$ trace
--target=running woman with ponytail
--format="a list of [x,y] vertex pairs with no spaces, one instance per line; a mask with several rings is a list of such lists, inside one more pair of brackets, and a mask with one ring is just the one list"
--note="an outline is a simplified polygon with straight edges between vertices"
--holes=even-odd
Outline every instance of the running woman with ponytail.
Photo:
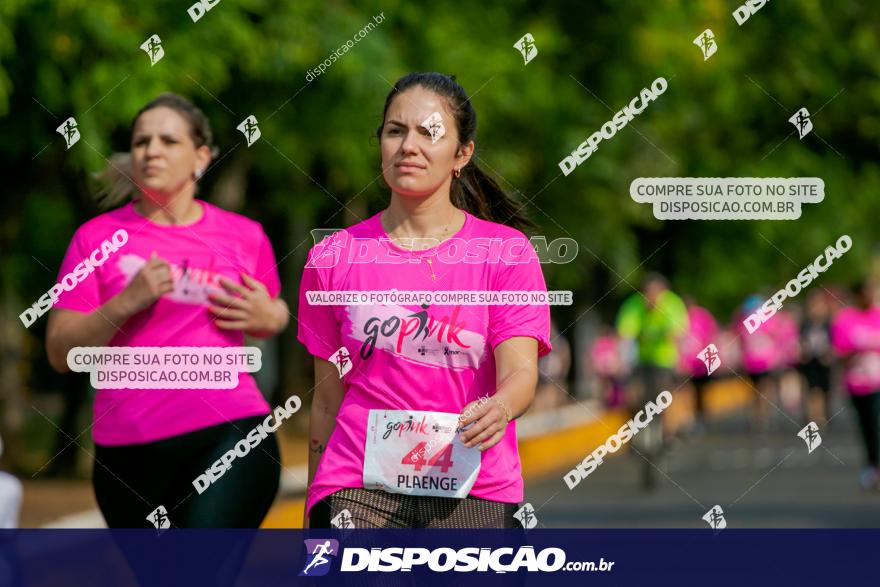
[[[530,226],[512,200],[473,161],[477,116],[463,88],[451,77],[435,73],[412,73],[398,80],[386,99],[382,124],[378,129],[383,175],[392,195],[387,209],[324,240],[313,248],[303,274],[298,309],[298,338],[315,358],[316,385],[311,408],[309,484],[304,522],[311,527],[328,527],[333,519],[362,528],[389,527],[501,528],[519,525],[513,516],[524,497],[514,420],[527,410],[536,392],[538,357],[550,352],[548,305],[460,305],[393,303],[382,305],[311,305],[309,292],[354,291],[547,291],[537,256],[520,229]],[[483,243],[490,252],[496,243],[508,254],[480,257],[474,243]],[[370,249],[380,262],[358,257]],[[462,247],[476,255],[462,261]]]
[[[58,274],[64,276],[120,228],[128,233],[128,241],[71,291],[62,293],[50,315],[47,331],[47,351],[51,365],[60,372],[68,371],[66,360],[69,349],[86,346],[160,347],[241,347],[246,333],[264,338],[278,333],[286,326],[290,314],[279,296],[280,283],[271,246],[259,223],[195,199],[196,181],[206,171],[212,156],[212,134],[205,115],[187,100],[174,94],[163,94],[139,110],[131,126],[131,156],[115,156],[104,178],[111,182],[110,205],[132,196],[132,200],[87,222],[76,230]],[[93,436],[95,443],[94,490],[101,511],[109,527],[151,527],[146,517],[162,505],[173,527],[258,527],[275,497],[280,477],[279,450],[272,434],[201,493],[197,493],[192,483],[269,415],[269,407],[249,374],[240,372],[236,389],[99,389],[95,398]]]

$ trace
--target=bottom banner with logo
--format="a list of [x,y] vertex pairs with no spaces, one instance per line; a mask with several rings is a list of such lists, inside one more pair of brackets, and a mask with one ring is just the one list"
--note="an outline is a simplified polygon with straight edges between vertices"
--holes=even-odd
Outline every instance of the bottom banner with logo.
[[879,530],[537,530],[188,530],[0,530],[0,585],[59,585],[118,586],[225,585],[248,586],[357,583],[382,585],[391,583],[447,584],[460,578],[475,579],[482,584],[534,584],[675,585],[769,585],[820,584],[825,581],[876,580],[878,570],[876,553],[880,540]]

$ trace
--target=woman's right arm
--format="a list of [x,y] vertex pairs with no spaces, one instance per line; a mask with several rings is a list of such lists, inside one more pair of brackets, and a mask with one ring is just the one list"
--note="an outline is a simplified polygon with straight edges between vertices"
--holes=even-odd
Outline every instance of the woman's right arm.
[[68,372],[67,355],[72,348],[80,346],[103,346],[110,341],[126,320],[151,305],[162,295],[173,290],[173,282],[169,264],[154,253],[148,261],[135,276],[125,289],[96,309],[91,312],[85,313],[57,308],[51,310],[47,326],[46,347],[48,357],[51,367],[60,373]]
[[[335,427],[337,417],[345,392],[343,382],[339,377],[337,369],[333,363],[315,357],[314,361],[315,379],[316,383],[310,411],[309,428],[308,484],[310,488],[322,455],[326,449],[328,441]],[[308,519],[304,511],[303,522],[303,528],[309,528]]]

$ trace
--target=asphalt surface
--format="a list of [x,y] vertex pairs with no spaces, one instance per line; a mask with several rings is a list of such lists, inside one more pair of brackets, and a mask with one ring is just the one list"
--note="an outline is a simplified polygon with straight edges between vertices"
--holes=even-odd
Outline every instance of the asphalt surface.
[[[805,441],[797,436],[804,423],[790,421],[778,413],[768,433],[757,433],[749,430],[747,414],[739,413],[713,424],[705,434],[695,434],[676,440],[669,448],[665,457],[655,460],[659,482],[654,490],[649,492],[641,488],[642,458],[631,450],[608,459],[571,491],[561,475],[526,483],[525,500],[533,505],[540,527],[671,528],[706,528],[709,524],[701,518],[714,506],[721,506],[728,528],[880,527],[880,492],[865,492],[857,483],[864,456],[854,423],[853,409],[845,405],[831,420],[828,427],[818,430],[823,442],[809,454]],[[596,447],[584,447],[584,457]]]

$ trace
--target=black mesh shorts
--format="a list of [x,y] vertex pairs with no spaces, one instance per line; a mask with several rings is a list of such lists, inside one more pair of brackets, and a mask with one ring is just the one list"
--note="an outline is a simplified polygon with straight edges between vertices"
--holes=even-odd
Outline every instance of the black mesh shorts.
[[331,528],[330,521],[345,509],[349,511],[354,528],[522,528],[521,523],[512,515],[520,508],[519,504],[497,502],[469,496],[463,499],[426,496],[414,496],[390,493],[380,490],[368,490],[361,488],[347,488],[336,492],[318,502],[312,507],[309,520],[311,528]]

